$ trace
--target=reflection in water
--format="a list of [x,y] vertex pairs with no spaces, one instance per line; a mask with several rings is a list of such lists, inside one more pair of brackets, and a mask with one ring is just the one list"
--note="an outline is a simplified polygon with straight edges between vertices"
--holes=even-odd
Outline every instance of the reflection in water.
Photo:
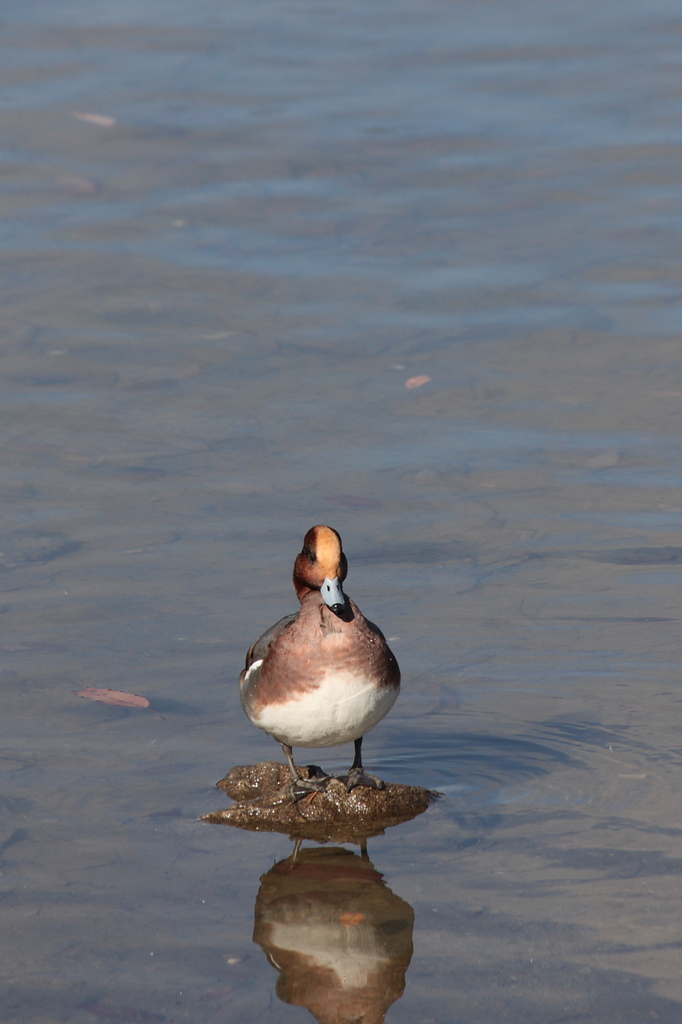
[[263,875],[255,906],[254,941],[261,946],[272,965],[279,971],[276,993],[283,1002],[306,1007],[321,1024],[382,1024],[389,1007],[404,993],[406,971],[412,957],[413,908],[389,889],[364,852],[361,856],[342,848],[314,848],[298,851]]

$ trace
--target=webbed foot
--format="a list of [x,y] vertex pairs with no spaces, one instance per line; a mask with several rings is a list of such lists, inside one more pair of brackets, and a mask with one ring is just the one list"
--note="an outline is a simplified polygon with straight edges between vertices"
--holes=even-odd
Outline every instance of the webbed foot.
[[307,766],[308,778],[298,775],[289,786],[289,794],[296,803],[305,797],[318,792],[324,792],[329,782],[332,777],[325,773],[319,766],[312,765]]
[[365,786],[381,790],[385,789],[385,783],[378,777],[365,772],[363,768],[359,767],[354,767],[345,775],[337,776],[338,780],[342,782],[346,787],[347,792],[351,792],[356,786]]

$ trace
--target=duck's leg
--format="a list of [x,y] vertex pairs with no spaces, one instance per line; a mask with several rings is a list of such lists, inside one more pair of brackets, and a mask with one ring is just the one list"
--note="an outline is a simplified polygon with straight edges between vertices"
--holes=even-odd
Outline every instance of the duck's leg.
[[350,770],[347,775],[338,777],[346,786],[348,793],[357,786],[361,785],[381,790],[385,788],[384,782],[378,777],[365,772],[363,768],[361,750],[363,737],[355,740],[355,754],[353,763]]
[[290,793],[293,799],[297,801],[314,792],[324,791],[330,778],[317,766],[313,765],[307,766],[312,778],[305,779],[294,762],[292,747],[281,741],[282,748],[292,773],[293,779],[290,789]]

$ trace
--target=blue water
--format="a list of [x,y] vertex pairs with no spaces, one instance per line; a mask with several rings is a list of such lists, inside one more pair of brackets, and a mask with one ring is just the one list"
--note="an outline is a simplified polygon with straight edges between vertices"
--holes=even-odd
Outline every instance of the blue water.
[[[0,75],[1,440],[0,615],[2,619],[3,751],[0,761],[0,904],[6,919],[0,985],[7,1024],[108,1021],[220,1022],[379,1021],[385,1010],[393,1024],[680,1021],[678,961],[680,844],[679,646],[681,358],[680,188],[682,23],[678,4],[661,0],[386,2],[119,0],[7,3],[3,6]],[[305,531],[317,521],[339,529],[349,561],[348,592],[389,637],[403,671],[403,697],[364,742],[365,763],[388,779],[440,789],[445,797],[423,816],[369,842],[369,856],[391,894],[361,859],[345,861],[368,885],[363,898],[339,876],[267,906],[293,847],[285,835],[240,832],[198,820],[228,801],[213,785],[231,766],[280,757],[277,745],[243,717],[235,685],[246,650],[263,629],[296,606],[290,571]],[[145,695],[150,710],[115,708],[76,696],[88,686]],[[347,769],[350,750],[320,751],[325,768]]]

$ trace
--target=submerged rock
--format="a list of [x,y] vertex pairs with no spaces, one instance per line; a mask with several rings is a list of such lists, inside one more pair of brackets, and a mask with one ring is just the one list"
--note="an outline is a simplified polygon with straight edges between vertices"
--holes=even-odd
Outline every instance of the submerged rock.
[[[440,794],[423,788],[389,782],[383,791],[360,785],[348,793],[343,782],[332,778],[324,792],[317,792],[295,802],[288,791],[293,778],[289,766],[273,762],[265,762],[256,765],[235,767],[216,785],[237,802],[227,809],[204,815],[202,820],[212,823],[229,825],[253,831],[267,831],[287,834],[293,839],[309,839],[321,842],[354,842],[383,834],[385,829],[410,820],[423,813]],[[308,769],[302,768],[302,775],[309,777]]]

